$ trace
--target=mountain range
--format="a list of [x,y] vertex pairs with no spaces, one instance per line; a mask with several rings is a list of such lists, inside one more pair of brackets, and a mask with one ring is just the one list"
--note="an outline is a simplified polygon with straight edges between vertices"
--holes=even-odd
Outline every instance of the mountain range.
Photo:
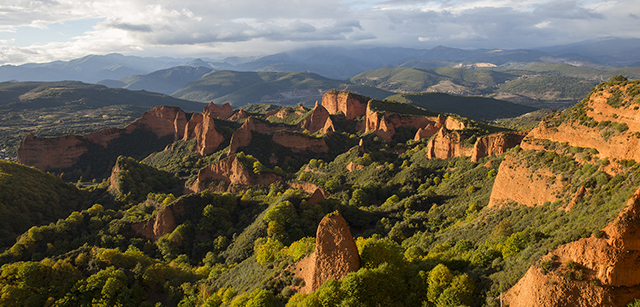
[[217,70],[256,71],[310,71],[332,79],[347,79],[367,70],[385,67],[436,67],[449,66],[464,62],[487,62],[498,66],[514,63],[546,62],[571,64],[575,66],[590,66],[598,68],[610,68],[626,66],[640,66],[640,39],[609,38],[572,44],[534,49],[503,50],[493,49],[482,49],[468,50],[441,46],[429,49],[394,48],[384,47],[354,49],[325,47],[295,50],[271,55],[248,57],[229,57],[221,60],[184,58],[123,56],[119,54],[91,55],[75,60],[0,66],[0,81],[50,81],[73,80],[93,83],[108,79],[115,80],[136,75],[145,75],[155,71],[176,66],[202,66]]

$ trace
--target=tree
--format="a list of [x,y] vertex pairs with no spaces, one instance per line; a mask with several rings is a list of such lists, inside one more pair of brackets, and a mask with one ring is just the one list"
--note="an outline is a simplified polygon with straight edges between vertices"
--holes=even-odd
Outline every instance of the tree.
[[450,271],[446,266],[442,264],[438,264],[434,269],[432,269],[428,276],[428,285],[427,298],[431,303],[436,303],[439,297],[450,284],[453,280],[453,275]]

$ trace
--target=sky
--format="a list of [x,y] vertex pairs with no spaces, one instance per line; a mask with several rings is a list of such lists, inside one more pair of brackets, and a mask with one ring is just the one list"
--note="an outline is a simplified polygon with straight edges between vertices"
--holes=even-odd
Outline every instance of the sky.
[[378,46],[429,49],[440,45],[467,49],[484,48],[507,49],[530,48],[558,45],[606,37],[640,38],[640,0],[601,1],[589,0],[558,1],[520,0],[438,0],[434,1],[390,0],[383,1],[369,0],[169,0],[0,0],[0,65],[75,59],[91,54],[117,53],[140,56],[201,57],[220,59],[229,56],[245,56],[262,55],[315,46],[366,47]]

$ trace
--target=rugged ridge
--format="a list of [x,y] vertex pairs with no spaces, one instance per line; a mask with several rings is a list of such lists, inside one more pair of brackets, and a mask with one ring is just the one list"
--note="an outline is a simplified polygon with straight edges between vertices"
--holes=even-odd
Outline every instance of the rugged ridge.
[[198,174],[194,182],[185,186],[185,193],[200,192],[205,190],[222,191],[233,191],[236,186],[241,188],[253,185],[268,185],[276,181],[282,179],[278,176],[271,173],[257,175],[251,170],[246,167],[238,160],[236,155],[232,155],[214,164],[205,167],[199,170]]
[[54,138],[40,138],[30,134],[22,141],[18,150],[18,162],[29,166],[33,166],[44,171],[49,171],[63,169],[70,167],[77,163],[81,156],[97,145],[106,149],[114,140],[138,130],[151,132],[158,138],[170,136],[173,141],[184,133],[185,126],[179,127],[180,123],[186,123],[186,117],[184,111],[177,107],[159,106],[144,113],[142,117],[123,129],[113,128],[106,129],[83,136],[76,136],[72,135]]
[[[615,220],[608,224],[603,230],[603,234],[599,239],[594,236],[586,238],[560,246],[542,259],[559,262],[560,266],[551,272],[544,272],[539,268],[532,266],[521,280],[505,294],[505,301],[511,306],[578,306],[625,306],[636,297],[640,296],[640,274],[637,274],[637,264],[640,260],[640,223],[640,188],[628,201],[626,207]],[[561,273],[567,269],[564,264],[571,261],[585,270],[585,281],[577,281],[565,278]]]
[[327,91],[322,98],[322,104],[330,114],[336,114],[342,112],[347,120],[351,120],[361,116],[365,115],[367,106],[367,98],[350,92],[336,91]]

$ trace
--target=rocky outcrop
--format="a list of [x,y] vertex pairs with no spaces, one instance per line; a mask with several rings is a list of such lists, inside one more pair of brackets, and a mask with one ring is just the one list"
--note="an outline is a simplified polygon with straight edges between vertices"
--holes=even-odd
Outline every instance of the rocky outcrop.
[[350,172],[356,171],[359,170],[364,169],[364,166],[357,164],[353,162],[350,162],[346,167],[346,169]]
[[209,113],[212,118],[226,119],[230,117],[233,113],[233,110],[231,106],[228,102],[223,104],[224,105],[220,106],[217,105],[212,102],[211,102],[206,106],[204,108],[203,113]]
[[286,131],[278,131],[273,134],[272,139],[275,143],[279,144],[288,148],[294,152],[307,152],[324,153],[330,151],[326,143],[324,138],[316,138],[297,133],[290,132]]
[[251,143],[252,137],[252,132],[250,131],[255,130],[254,121],[250,118],[245,121],[241,127],[234,132],[231,138],[230,143],[230,148],[227,155],[231,155],[235,154],[238,148],[247,146]]
[[254,185],[268,185],[282,178],[272,173],[261,174],[259,175],[253,173],[252,169],[245,167],[236,157],[236,155],[232,155],[227,158],[219,161],[218,163],[207,166],[199,170],[198,174],[195,181],[185,187],[185,193],[200,192],[205,190],[222,191],[234,191]]
[[203,118],[202,123],[198,123],[195,127],[194,132],[197,143],[196,148],[196,152],[203,156],[215,152],[219,145],[224,141],[224,137],[215,129],[215,125],[214,116],[205,109],[205,112],[203,112]]
[[471,159],[474,163],[487,156],[498,155],[505,153],[508,149],[512,148],[521,143],[527,132],[514,132],[512,133],[498,133],[482,137],[475,142],[471,155]]
[[247,118],[249,115],[243,110],[239,110],[239,111],[235,113],[230,117],[228,119],[232,121],[235,121]]
[[455,131],[444,129],[440,129],[429,141],[425,150],[427,158],[432,159],[444,159],[463,156],[469,156],[471,152],[471,148],[466,148],[463,144],[464,136]]
[[[581,108],[580,112],[584,114],[579,118],[571,118],[571,113],[565,110],[565,119],[558,124],[554,123],[560,115],[547,119],[532,130],[523,141],[522,148],[541,150],[541,146],[537,145],[536,140],[544,140],[586,148],[595,148],[598,152],[597,157],[602,158],[607,157],[611,160],[632,160],[640,161],[640,137],[640,109],[636,109],[637,103],[629,101],[635,97],[621,97],[620,106],[616,108],[607,103],[613,92],[619,90],[626,93],[626,86],[614,85],[609,87],[604,87],[591,93],[584,105],[578,104],[573,108]],[[593,119],[590,125],[580,123],[581,118],[589,118]]]
[[365,115],[367,106],[367,99],[364,97],[350,92],[336,91],[327,91],[322,98],[322,104],[330,114],[343,113],[348,121],[359,117]]
[[319,188],[315,190],[307,201],[309,205],[315,205],[325,200],[325,194],[322,189],[319,189]]
[[296,274],[305,281],[305,285],[301,288],[301,292],[309,293],[318,289],[329,279],[341,279],[349,273],[357,271],[360,267],[360,260],[357,247],[346,222],[339,213],[335,212],[324,217],[318,227],[316,235],[316,245],[315,250],[312,254],[300,261],[296,266]]
[[555,180],[554,173],[544,167],[529,168],[525,164],[520,162],[516,156],[510,155],[506,155],[498,170],[498,175],[495,180],[489,202],[489,207],[500,206],[513,202],[528,206],[534,206],[541,205],[548,201],[553,202],[557,200],[566,184],[559,180]]
[[181,123],[186,123],[185,113],[178,107],[158,106],[144,113],[142,117],[123,129],[113,128],[106,129],[83,136],[77,136],[73,135],[53,138],[40,138],[30,134],[23,139],[18,150],[18,162],[29,166],[33,166],[43,171],[58,170],[73,166],[80,158],[84,154],[97,145],[103,148],[108,147],[114,140],[138,130],[143,130],[151,132],[159,139],[170,135],[175,140],[184,133],[184,125],[180,128]]
[[147,239],[154,241],[165,235],[173,232],[177,226],[175,219],[175,215],[173,206],[167,206],[160,209],[158,213],[146,221],[130,225],[135,233]]
[[298,126],[300,130],[307,130],[311,133],[316,133],[314,132],[320,131],[324,133],[328,129],[334,130],[332,121],[327,128],[327,121],[331,122],[329,113],[326,108],[316,102],[315,106],[309,116],[300,122]]
[[198,124],[202,124],[203,120],[203,115],[199,113],[195,113],[194,112],[185,126],[183,140],[187,141],[185,140],[196,138],[195,131],[195,129]]
[[[637,270],[637,264],[640,260],[640,188],[628,201],[626,209],[621,212],[616,219],[607,225],[603,230],[603,235],[598,238],[594,236],[586,238],[560,246],[544,257],[542,261],[553,261],[557,267],[550,272],[544,272],[540,269],[532,266],[523,278],[504,295],[505,302],[510,306],[577,306],[625,306],[636,298],[640,296],[640,275]],[[571,261],[584,270],[584,281],[577,281],[565,278],[563,272],[567,272],[566,263]]]
[[419,141],[423,139],[427,139],[436,134],[439,129],[434,126],[432,123],[428,124],[423,128],[419,128],[415,135],[414,139],[415,141]]

